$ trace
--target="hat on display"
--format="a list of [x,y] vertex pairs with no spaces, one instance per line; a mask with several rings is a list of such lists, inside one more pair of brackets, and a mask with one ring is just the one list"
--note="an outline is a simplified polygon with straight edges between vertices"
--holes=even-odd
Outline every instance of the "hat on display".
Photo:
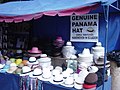
[[83,84],[83,90],[96,90],[96,84],[91,85],[87,84]]
[[39,47],[32,47],[32,49],[27,51],[30,53],[39,54],[40,54],[43,52],[37,48]]
[[73,87],[74,85],[74,78],[72,77],[67,77],[61,85],[62,85],[66,87]]
[[22,67],[25,65],[21,63],[21,64],[18,65],[16,70],[15,73],[17,74],[21,74],[22,72]]
[[28,60],[24,60],[21,62],[25,65],[29,64],[28,63]]
[[63,71],[62,74],[64,79],[65,79],[70,76],[70,73],[66,72],[68,71]]
[[88,67],[88,65],[84,62],[80,62],[78,65],[78,68],[81,70],[89,68]]
[[42,51],[37,48],[39,47],[32,47],[32,49],[30,50],[28,50],[28,55],[34,57],[39,57],[41,55]]
[[83,83],[86,77],[89,73],[87,70],[88,69],[83,69],[85,70],[80,71],[78,75],[78,77],[80,77],[82,81],[83,79]]
[[62,84],[63,82],[63,75],[62,74],[58,74],[54,76],[50,81],[52,84]]
[[43,81],[50,81],[51,77],[52,79],[52,74],[49,68],[44,67],[42,70],[42,76],[41,76],[37,78]]
[[[95,66],[97,66],[99,68],[104,68],[104,56],[99,57],[97,60],[94,60]],[[110,66],[110,61],[106,61],[105,66],[105,67],[109,68]]]
[[10,58],[10,60],[13,64],[15,62],[15,58]]
[[38,77],[42,75],[42,70],[39,68],[35,68],[31,74],[28,76],[35,78],[33,77]]
[[6,64],[0,64],[0,69],[2,69],[5,65]]
[[60,71],[60,73],[62,73],[62,67],[58,66],[57,66],[54,68]]
[[89,48],[84,48],[83,52],[79,54],[78,55],[78,62],[84,62],[89,66],[93,64],[93,54],[91,54]]
[[12,63],[9,59],[7,62],[6,60],[6,65],[10,65]]
[[34,57],[30,57],[29,59],[29,63],[33,63],[36,62],[36,58]]
[[95,73],[89,73],[86,77],[84,81],[85,84],[94,85],[92,84],[97,84],[98,78],[97,74]]
[[15,63],[11,63],[10,66],[9,71],[8,69],[7,73],[14,73],[17,68],[17,65]]
[[8,71],[10,67],[10,65],[3,65],[5,66],[1,69],[0,70],[1,73],[4,73]]
[[54,69],[52,70],[52,74],[53,76],[57,75],[61,73],[60,70],[56,69]]
[[30,74],[31,72],[31,68],[28,66],[23,66],[22,69],[22,74],[21,72],[20,76],[25,76]]
[[53,44],[56,46],[61,47],[64,45],[64,39],[63,41],[62,37],[57,37],[57,38],[54,42]]
[[90,66],[86,69],[90,72],[88,73],[96,73],[98,71],[98,67],[94,66]]
[[78,54],[79,58],[85,58],[86,56],[86,59],[90,59],[91,60],[92,59],[93,61],[93,54],[91,54],[89,49],[88,48],[84,48],[83,52],[80,54]]
[[67,41],[66,46],[72,46],[72,43],[69,41]]
[[73,69],[68,67],[65,71],[70,74],[73,74],[74,73]]
[[22,59],[16,59],[15,63],[17,64],[15,65],[18,65],[22,63]]
[[48,55],[46,54],[41,54],[39,59],[36,60],[38,60],[40,65],[42,68],[45,67],[49,67],[51,64],[51,58],[46,56]]
[[78,89],[82,89],[83,88],[83,84],[84,82],[82,78],[80,77],[76,77],[75,80],[74,84],[74,88]]
[[17,50],[16,53],[15,57],[16,55],[16,58],[21,58],[22,56],[22,50]]

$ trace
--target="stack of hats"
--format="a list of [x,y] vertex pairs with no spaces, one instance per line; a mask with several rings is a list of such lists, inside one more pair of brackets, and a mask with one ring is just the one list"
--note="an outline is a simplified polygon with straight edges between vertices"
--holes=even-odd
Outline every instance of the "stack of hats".
[[96,90],[97,83],[98,79],[98,77],[96,73],[89,73],[86,77],[84,81],[83,88],[83,90]]
[[95,47],[92,47],[91,53],[92,51],[94,61],[96,61],[99,57],[104,56],[104,46],[103,48],[101,42],[97,42]]
[[66,46],[63,46],[62,51],[63,57],[66,58],[70,58],[71,56],[76,54],[76,51],[74,46],[72,46],[72,44],[69,40],[66,44]]
[[47,67],[51,66],[51,58],[46,55],[48,54],[41,54],[39,59],[37,59],[39,63],[39,64],[43,69],[43,67]]
[[88,48],[84,48],[83,52],[79,54],[78,55],[78,61],[79,63],[84,62],[89,66],[91,66],[93,63],[93,54],[91,54],[89,49]]
[[37,48],[39,47],[32,47],[32,49],[30,50],[28,50],[28,56],[33,57],[39,57],[41,55],[42,51]]
[[[97,60],[94,61],[96,67],[97,66],[99,68],[104,68],[104,56],[99,57]],[[110,61],[106,61],[105,63],[105,67],[108,68],[110,67]]]

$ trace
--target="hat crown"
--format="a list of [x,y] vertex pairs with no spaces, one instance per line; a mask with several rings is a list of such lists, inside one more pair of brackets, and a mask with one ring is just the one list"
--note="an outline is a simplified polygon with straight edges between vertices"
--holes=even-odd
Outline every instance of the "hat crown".
[[32,50],[34,51],[38,51],[38,47],[33,47]]
[[84,48],[83,52],[82,53],[83,55],[87,55],[90,54],[90,50],[88,48]]
[[62,38],[63,37],[57,37],[56,41],[63,41]]
[[68,46],[72,46],[72,44],[69,40],[66,44]]
[[102,46],[101,42],[97,42],[96,45],[97,46]]
[[30,72],[31,70],[31,68],[27,66],[23,66],[22,71],[24,73]]
[[30,56],[29,61],[36,61],[36,58],[35,57],[31,57]]
[[43,71],[39,68],[35,68],[37,69],[34,69],[33,74],[36,75],[43,73],[41,72]]
[[42,59],[43,58],[47,57],[47,54],[42,54],[40,55]]

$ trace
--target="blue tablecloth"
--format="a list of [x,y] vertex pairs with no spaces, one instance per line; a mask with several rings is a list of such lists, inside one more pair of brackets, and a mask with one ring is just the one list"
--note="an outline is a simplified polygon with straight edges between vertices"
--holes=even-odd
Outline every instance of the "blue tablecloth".
[[5,73],[0,73],[0,90],[20,90],[20,76],[18,75]]
[[[20,90],[21,81],[21,77],[19,75],[13,74],[4,73],[0,73],[0,90]],[[77,90],[75,88],[63,87],[65,86],[51,84],[50,82],[42,81],[41,82],[43,83],[41,83],[43,87],[43,90]],[[111,77],[107,78],[109,79],[104,83],[104,90],[111,90]],[[102,85],[98,87],[97,88],[96,90],[102,90]]]
[[[66,87],[59,85],[52,84],[48,82],[43,82],[43,90],[76,90],[78,89],[67,87]],[[111,90],[111,77],[112,76],[108,77],[108,82],[107,80],[104,84],[104,90]],[[101,86],[97,87],[97,89],[95,90],[102,90],[103,86],[102,84]]]

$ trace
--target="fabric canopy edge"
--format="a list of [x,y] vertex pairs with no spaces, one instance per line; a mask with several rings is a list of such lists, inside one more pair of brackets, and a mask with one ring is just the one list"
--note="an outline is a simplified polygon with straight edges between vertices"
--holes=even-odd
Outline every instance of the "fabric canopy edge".
[[95,10],[100,4],[96,3],[96,4],[90,6],[86,6],[82,7],[74,8],[62,10],[51,11],[41,12],[33,14],[24,15],[14,16],[0,16],[0,22],[4,22],[9,23],[13,22],[18,23],[24,21],[29,21],[33,19],[35,19],[35,20],[42,17],[43,15],[52,16],[57,16],[55,15],[62,16],[69,16],[73,14],[80,15],[86,14],[90,12],[91,10]]

